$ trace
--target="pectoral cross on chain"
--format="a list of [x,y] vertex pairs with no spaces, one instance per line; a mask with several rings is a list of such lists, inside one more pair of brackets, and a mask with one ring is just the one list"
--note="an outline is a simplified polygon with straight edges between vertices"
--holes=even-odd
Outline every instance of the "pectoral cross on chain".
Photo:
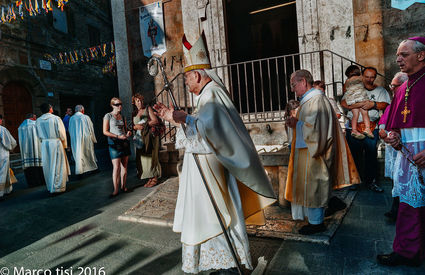
[[403,119],[403,123],[406,123],[406,118],[408,114],[410,114],[411,111],[407,109],[407,107],[405,104],[404,109],[401,113],[404,117]]

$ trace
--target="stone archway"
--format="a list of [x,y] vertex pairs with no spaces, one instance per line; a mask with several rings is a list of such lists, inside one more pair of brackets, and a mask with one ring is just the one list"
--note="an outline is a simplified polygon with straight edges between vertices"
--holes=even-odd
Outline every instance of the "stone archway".
[[26,114],[33,112],[32,99],[31,95],[27,89],[22,83],[18,82],[10,82],[4,86],[2,92],[3,109],[4,117],[4,125],[11,133],[16,140],[18,140],[18,128],[19,126],[25,118]]
[[38,107],[42,101],[45,101],[45,92],[42,88],[42,84],[35,75],[25,69],[15,67],[11,67],[0,71],[0,113],[4,115],[5,119],[4,123],[13,136],[18,140],[18,128],[24,119],[26,114],[34,112],[39,114]]
[[[40,103],[45,101],[47,93],[44,88],[38,76],[26,69],[17,67],[9,67],[0,71],[0,98],[3,92],[3,88],[9,83],[14,82],[21,83],[27,90],[30,94],[32,98],[32,107],[34,112],[38,112],[38,107]],[[3,107],[0,103],[0,113],[3,113]]]

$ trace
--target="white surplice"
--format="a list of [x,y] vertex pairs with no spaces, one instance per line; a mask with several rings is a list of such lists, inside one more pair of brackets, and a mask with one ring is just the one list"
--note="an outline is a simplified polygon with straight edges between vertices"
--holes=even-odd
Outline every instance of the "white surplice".
[[66,133],[64,125],[62,121],[59,117],[49,113],[46,113],[39,117],[36,122],[37,134],[42,143],[41,149],[42,155],[43,171],[48,191],[52,193],[59,192],[64,192],[66,188],[66,183],[70,174],[69,164],[66,156],[65,149],[67,145]]
[[10,151],[14,149],[17,145],[16,141],[10,133],[6,128],[0,125],[0,197],[11,192],[12,190],[12,186],[10,183],[10,175],[9,171],[10,163],[9,157]]
[[69,120],[69,131],[71,142],[72,153],[75,161],[75,174],[83,174],[83,173],[95,170],[98,168],[96,161],[96,158],[94,150],[94,143],[97,143],[93,127],[93,124],[89,116],[85,115],[80,112],[76,112]]
[[223,218],[224,223],[240,262],[248,269],[252,269],[251,259],[245,222],[249,224],[265,224],[263,209],[276,201],[273,189],[259,158],[251,138],[237,111],[229,97],[224,85],[215,73],[210,70],[206,70],[207,74],[214,80],[204,86],[201,93],[195,97],[195,109],[192,115],[188,115],[186,119],[186,135],[179,129],[176,139],[176,148],[185,148],[185,152],[183,166],[179,181],[179,190],[176,206],[173,230],[181,233],[183,271],[191,273],[197,273],[204,270],[213,269],[227,269],[236,266],[213,208],[192,153],[199,155],[200,165],[209,188]]
[[239,260],[247,269],[252,269],[248,238],[246,233],[244,215],[236,179],[221,165],[216,156],[212,153],[199,136],[195,133],[195,129],[188,129],[189,138],[185,138],[182,130],[178,129],[176,148],[185,148],[185,152],[182,171],[180,175],[178,195],[175,212],[173,231],[181,232],[182,252],[182,270],[187,273],[193,273],[213,269],[227,269],[236,266],[230,250],[223,234],[195,161],[192,153],[197,153],[207,182],[224,220],[233,244],[236,249]]
[[23,168],[36,167],[42,167],[41,142],[37,135],[36,126],[36,120],[27,119],[22,122],[18,129],[19,143]]

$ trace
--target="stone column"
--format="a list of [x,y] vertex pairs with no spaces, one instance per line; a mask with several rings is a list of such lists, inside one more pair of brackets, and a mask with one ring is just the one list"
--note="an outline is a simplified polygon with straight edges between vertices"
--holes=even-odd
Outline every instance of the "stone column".
[[[194,43],[204,30],[207,43],[211,65],[215,67],[228,64],[227,48],[226,41],[226,30],[224,20],[224,11],[223,2],[220,0],[182,0],[183,28],[189,42]],[[229,90],[229,82],[227,70],[221,68],[216,71],[220,77]]]
[[[329,50],[338,54],[352,61],[356,61],[353,10],[352,0],[347,1],[331,0],[296,0],[297,16],[297,20],[299,39],[299,52],[303,53],[322,50]],[[334,69],[332,72],[332,60],[330,54],[324,53],[324,80],[328,85],[333,82],[337,82],[339,86],[334,86],[336,90],[327,89],[328,96],[341,92],[343,77],[343,71],[341,71],[341,60],[338,58],[334,58]],[[315,54],[311,56],[307,55],[301,57],[300,63],[302,68],[311,71],[315,80],[322,79],[319,54]],[[343,61],[343,70],[351,63]]]
[[[381,0],[371,0],[369,1],[353,0],[354,6],[355,39],[356,45],[355,49],[358,62],[365,66],[374,66],[380,73],[384,73],[385,69],[384,48],[384,42],[382,26],[383,22]],[[384,86],[385,82],[385,78],[378,77],[374,83],[378,85]]]
[[116,60],[117,74],[118,80],[119,96],[123,103],[123,114],[127,119],[127,120],[131,118],[131,100],[132,94],[131,71],[129,57],[128,47],[127,32],[125,10],[125,0],[111,0],[111,5],[113,21]]

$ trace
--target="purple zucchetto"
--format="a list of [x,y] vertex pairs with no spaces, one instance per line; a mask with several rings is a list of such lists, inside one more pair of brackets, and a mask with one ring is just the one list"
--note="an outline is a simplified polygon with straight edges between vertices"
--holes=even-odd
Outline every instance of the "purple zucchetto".
[[413,37],[407,39],[409,40],[412,40],[417,41],[425,45],[425,37],[415,36],[417,37]]

